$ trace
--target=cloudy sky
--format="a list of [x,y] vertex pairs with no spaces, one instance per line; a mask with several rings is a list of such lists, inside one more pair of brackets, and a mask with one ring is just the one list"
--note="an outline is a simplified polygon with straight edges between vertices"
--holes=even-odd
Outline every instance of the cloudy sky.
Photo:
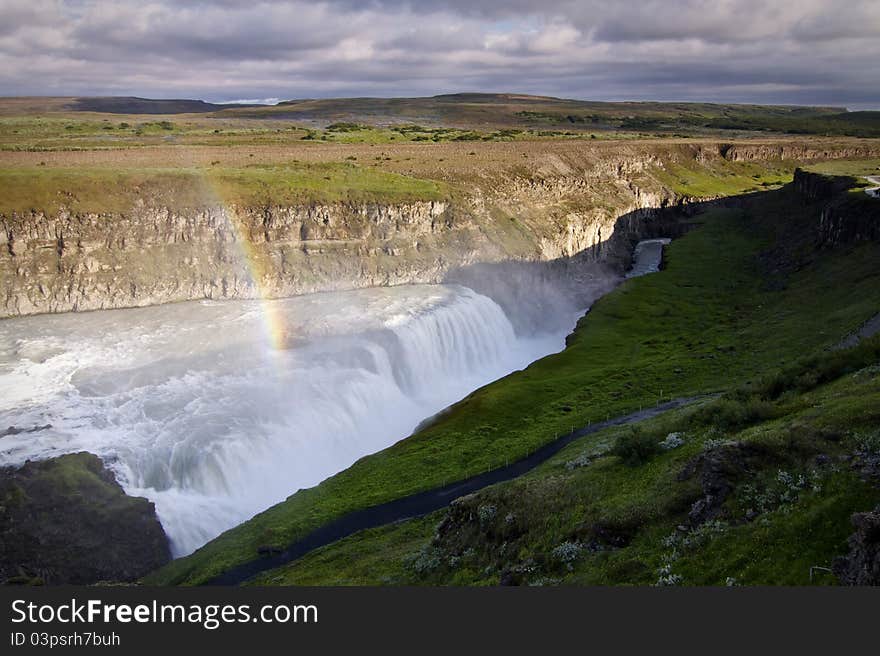
[[197,0],[112,1],[108,0],[0,0],[0,95],[134,95],[165,98],[192,97],[213,100],[350,96],[407,96],[466,91],[507,91],[601,100],[624,99],[693,100],[844,105],[853,108],[880,108],[880,8],[876,0],[659,0],[514,0],[510,1],[448,0],[205,1]]

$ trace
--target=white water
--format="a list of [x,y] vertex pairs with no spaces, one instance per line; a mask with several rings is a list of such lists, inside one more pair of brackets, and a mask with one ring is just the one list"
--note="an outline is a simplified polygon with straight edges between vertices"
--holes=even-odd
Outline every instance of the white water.
[[408,435],[419,422],[479,387],[564,346],[565,333],[574,326],[577,314],[573,312],[566,331],[519,338],[497,303],[464,287],[423,285],[306,296],[271,302],[273,313],[291,338],[283,351],[270,347],[262,304],[248,301],[190,302],[149,308],[18,318],[0,322],[0,435],[10,426],[26,430],[50,424],[49,428],[0,437],[0,466],[85,450],[101,455],[128,493],[152,499],[177,556],[189,553],[215,536],[304,487],[308,487]]
[[627,273],[626,277],[631,278],[659,272],[662,261],[664,247],[671,242],[671,238],[656,238],[639,241],[636,245],[633,254],[633,262],[631,270]]

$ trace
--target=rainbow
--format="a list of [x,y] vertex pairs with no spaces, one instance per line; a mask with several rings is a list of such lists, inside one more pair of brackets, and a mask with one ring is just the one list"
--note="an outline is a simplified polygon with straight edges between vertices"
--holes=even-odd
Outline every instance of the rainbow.
[[268,286],[271,274],[266,265],[267,258],[257,251],[247,226],[243,223],[234,207],[224,200],[217,185],[203,169],[199,168],[200,178],[209,201],[220,208],[233,235],[240,259],[246,271],[251,285],[256,290],[256,299],[259,303],[261,320],[268,344],[276,351],[285,350],[288,336],[287,323],[281,310],[281,303],[270,296]]

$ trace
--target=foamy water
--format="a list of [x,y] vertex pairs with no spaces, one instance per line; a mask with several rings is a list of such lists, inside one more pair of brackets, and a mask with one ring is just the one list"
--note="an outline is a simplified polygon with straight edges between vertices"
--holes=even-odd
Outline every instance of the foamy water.
[[[0,321],[0,433],[10,426],[26,430],[51,424],[51,428],[0,436],[0,466],[85,450],[101,456],[128,493],[152,499],[177,556],[189,553],[217,535],[304,487],[312,486],[356,461],[407,436],[419,422],[475,389],[564,346],[565,335],[576,323],[574,311],[564,330],[518,337],[498,304],[464,287],[419,285],[305,296],[262,304],[256,301],[190,302],[149,308],[29,317]],[[283,349],[272,346],[266,323],[267,314],[286,336]]]

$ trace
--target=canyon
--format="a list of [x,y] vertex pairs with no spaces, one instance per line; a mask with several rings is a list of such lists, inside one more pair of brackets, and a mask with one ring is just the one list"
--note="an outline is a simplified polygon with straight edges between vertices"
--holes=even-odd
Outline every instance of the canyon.
[[[556,142],[402,145],[364,165],[376,150],[369,144],[262,149],[257,165],[222,158],[240,154],[193,147],[187,167],[158,170],[144,164],[163,158],[163,151],[89,152],[87,169],[79,151],[1,153],[0,158],[23,168],[25,189],[11,189],[0,207],[0,323],[4,434],[0,461],[14,477],[29,462],[64,463],[86,477],[95,464],[70,457],[85,450],[100,457],[102,480],[116,482],[108,493],[121,508],[130,494],[151,519],[153,544],[157,517],[168,537],[168,552],[137,553],[138,569],[108,575],[131,580],[173,555],[184,556],[239,524],[300,490],[298,494],[413,433],[417,436],[469,393],[566,346],[579,314],[623,281],[638,241],[680,236],[699,223],[698,214],[712,208],[734,208],[787,183],[808,202],[825,203],[815,231],[827,246],[870,237],[871,219],[841,200],[841,184],[798,167],[814,163],[877,157],[880,149],[873,141],[771,139],[735,142],[671,140],[624,143]],[[26,579],[65,580],[64,563],[43,569],[19,562]],[[130,178],[113,178],[117,168]]]
[[131,191],[125,211],[82,211],[65,206],[65,194],[75,198],[77,189],[60,188],[54,193],[61,198],[56,209],[13,210],[0,214],[0,317],[141,306],[195,299],[279,298],[304,293],[450,280],[475,263],[565,261],[588,279],[599,262],[620,274],[636,239],[658,235],[651,225],[665,210],[702,200],[676,190],[670,180],[677,170],[716,172],[742,182],[745,191],[767,165],[791,171],[796,163],[876,155],[880,148],[871,142],[746,144],[712,143],[607,147],[548,145],[532,151],[527,163],[513,169],[507,143],[497,165],[482,177],[463,181],[447,174],[451,188],[440,199],[307,201],[299,204],[238,204],[204,194],[205,199],[181,206],[155,188]]

